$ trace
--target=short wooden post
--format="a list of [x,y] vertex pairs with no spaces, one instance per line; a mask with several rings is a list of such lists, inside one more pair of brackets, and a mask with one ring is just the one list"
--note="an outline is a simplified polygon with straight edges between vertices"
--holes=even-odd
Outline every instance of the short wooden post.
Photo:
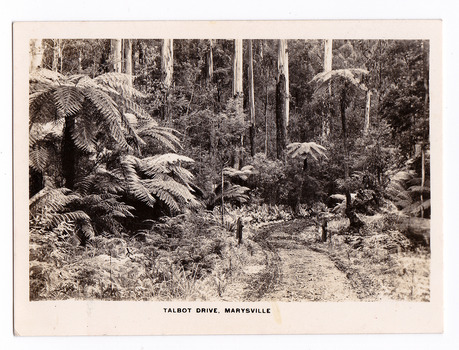
[[240,245],[242,242],[242,232],[243,226],[242,221],[240,217],[238,217],[236,227],[236,237],[238,241],[238,245]]
[[322,222],[322,242],[326,242],[327,240],[327,221],[325,217]]

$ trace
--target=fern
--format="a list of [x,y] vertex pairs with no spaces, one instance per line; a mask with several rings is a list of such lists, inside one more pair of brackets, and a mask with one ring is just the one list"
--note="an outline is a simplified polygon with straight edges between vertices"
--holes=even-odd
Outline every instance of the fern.
[[367,70],[358,68],[349,68],[347,69],[342,69],[327,71],[322,72],[314,76],[310,83],[314,82],[319,84],[318,90],[322,90],[326,87],[328,87],[326,83],[332,79],[336,78],[340,78],[351,83],[354,86],[366,92],[368,89],[360,80],[358,76],[369,73]]
[[228,176],[231,178],[238,178],[242,180],[247,180],[249,176],[255,173],[255,170],[253,166],[249,165],[247,165],[240,169],[241,170],[230,167],[227,167],[223,169],[223,174],[224,176]]
[[[180,203],[184,205],[196,205],[197,201],[191,191],[190,182],[192,178],[192,174],[180,166],[180,162],[192,163],[193,159],[175,154],[166,154],[162,155],[140,159],[133,156],[126,156],[122,158],[121,164],[129,193],[138,200],[151,207],[159,200],[167,205],[171,210],[176,212],[180,211],[181,207]],[[141,178],[141,176],[147,176],[148,178]]]
[[308,155],[312,156],[316,161],[320,155],[321,156],[327,159],[329,158],[325,155],[326,148],[314,142],[305,142],[303,143],[295,142],[287,145],[287,154],[294,158],[298,156],[304,157]]

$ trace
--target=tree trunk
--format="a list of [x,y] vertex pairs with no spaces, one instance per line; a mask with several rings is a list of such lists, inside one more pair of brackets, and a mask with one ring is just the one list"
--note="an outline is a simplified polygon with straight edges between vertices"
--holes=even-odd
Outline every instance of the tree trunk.
[[278,74],[276,90],[276,130],[277,152],[277,159],[284,159],[284,151],[286,147],[288,116],[289,112],[288,107],[289,102],[288,93],[288,67],[287,44],[287,40],[279,40],[278,51]]
[[60,43],[60,39],[54,39],[53,42],[53,51],[52,70],[56,72],[57,72],[59,67],[59,59]]
[[125,69],[125,73],[131,76],[130,84],[132,87],[132,75],[133,71],[132,64],[132,40],[130,39],[125,39],[124,42],[124,55]]
[[122,43],[121,39],[112,39],[111,42],[111,59],[113,66],[113,71],[117,73],[121,73],[122,71]]
[[[332,64],[333,56],[332,51],[333,43],[332,39],[327,39],[324,43],[324,72],[331,71],[332,69]],[[327,101],[327,112],[322,123],[322,138],[326,140],[329,136],[330,132],[331,107],[330,98]],[[329,97],[331,97],[331,82],[328,82]]]
[[[234,42],[233,70],[233,95],[236,100],[235,105],[236,113],[239,117],[243,112],[243,44],[242,39],[235,39]],[[243,135],[241,135],[241,141],[240,146],[235,149],[234,159],[234,163],[233,167],[239,170],[241,163],[242,159],[243,143]]]
[[327,72],[332,70],[332,57],[333,59],[332,52],[333,40],[331,39],[326,39],[324,45],[324,72]]
[[163,39],[161,53],[161,62],[162,82],[164,86],[165,90],[164,102],[163,111],[163,119],[169,123],[171,122],[170,107],[169,95],[169,91],[172,85],[173,77],[173,39]]
[[345,110],[346,110],[346,99],[347,97],[346,92],[348,88],[347,84],[341,89],[340,106],[340,110],[342,126],[342,132],[343,148],[344,158],[343,162],[344,174],[344,179],[345,183],[344,187],[346,199],[346,204],[345,215],[349,218],[350,222],[350,230],[357,231],[363,226],[363,222],[358,218],[352,205],[352,198],[351,196],[348,182],[349,178],[349,154],[347,138],[347,130]]
[[266,73],[265,90],[265,98],[264,109],[265,129],[265,156],[268,157],[268,146],[269,142],[268,137],[268,130],[269,132],[268,125],[268,115],[267,110],[269,99],[268,91],[269,71],[270,70],[266,69]]
[[283,39],[279,40],[278,51],[278,82],[280,75],[284,75],[285,81],[284,80],[285,87],[282,89],[286,92],[284,98],[285,100],[284,116],[286,128],[289,124],[289,82],[288,57],[287,44],[287,40]]
[[422,147],[421,152],[421,192],[420,196],[421,206],[421,217],[424,218],[424,212],[423,203],[424,201],[423,196],[423,192],[425,184],[425,151],[424,147]]
[[224,164],[222,164],[221,173],[221,219],[223,225],[224,223],[224,175],[223,171],[224,167]]
[[235,98],[242,97],[243,91],[243,44],[242,39],[235,39],[234,42],[233,70],[233,86],[232,84],[233,91],[233,95]]
[[285,87],[286,86],[284,74],[281,74],[278,79],[276,90],[276,133],[277,159],[284,159],[284,151],[286,147],[286,136],[287,132],[286,127],[285,115],[287,100],[285,97],[286,94]]
[[366,102],[365,114],[364,129],[364,135],[367,135],[369,131],[370,123],[370,116],[371,98],[372,92],[368,89],[367,91]]
[[30,53],[30,61],[29,72],[32,72],[39,68],[41,68],[43,57],[44,50],[42,44],[42,40],[40,39],[31,39],[30,42],[29,55]]
[[249,57],[248,79],[249,81],[249,101],[250,123],[251,121],[250,130],[250,136],[251,154],[252,158],[255,154],[255,128],[256,124],[255,115],[254,89],[253,66],[252,40],[249,40],[249,51],[248,49]]
[[213,75],[213,41],[211,38],[209,41],[209,50],[207,54],[207,80],[212,83]]
[[82,53],[80,48],[79,52],[78,65],[78,74],[82,74]]

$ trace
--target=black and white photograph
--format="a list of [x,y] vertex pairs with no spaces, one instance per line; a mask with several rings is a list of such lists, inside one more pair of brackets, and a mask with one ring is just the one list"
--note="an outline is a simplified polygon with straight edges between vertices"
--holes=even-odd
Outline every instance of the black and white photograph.
[[389,302],[407,305],[429,305],[432,300],[432,254],[441,254],[441,248],[433,253],[432,240],[441,239],[442,231],[433,229],[430,220],[442,210],[431,198],[433,168],[432,130],[442,117],[432,112],[432,45],[429,36],[414,38],[316,36],[312,38],[292,37],[214,36],[210,33],[193,38],[168,36],[104,36],[88,38],[28,35],[28,125],[24,122],[22,135],[27,131],[28,159],[28,191],[27,303],[135,302],[168,303],[159,309],[162,314],[223,314],[227,317],[239,314],[279,314],[274,304],[308,305],[333,302],[372,305]]

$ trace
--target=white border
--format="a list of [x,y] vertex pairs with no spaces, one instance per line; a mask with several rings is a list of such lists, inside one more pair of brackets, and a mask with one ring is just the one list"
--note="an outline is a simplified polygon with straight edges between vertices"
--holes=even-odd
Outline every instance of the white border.
[[[39,2],[15,1],[7,4],[0,15],[2,27],[1,35],[4,48],[11,47],[11,22],[15,20],[68,20],[83,19],[87,20],[154,19],[286,19],[333,18],[442,18],[444,25],[444,84],[445,112],[444,116],[445,164],[444,174],[446,191],[444,212],[446,220],[445,233],[445,331],[444,335],[364,336],[313,336],[299,337],[295,336],[243,337],[164,337],[147,338],[143,337],[69,338],[12,338],[11,287],[2,289],[2,308],[5,312],[1,316],[1,342],[6,348],[25,349],[60,349],[64,346],[71,349],[105,347],[113,349],[138,348],[142,346],[199,348],[211,345],[224,349],[233,348],[236,342],[238,347],[247,348],[257,346],[271,348],[298,346],[323,349],[394,348],[416,347],[416,349],[439,348],[452,348],[459,343],[456,331],[458,327],[458,260],[457,247],[459,242],[455,220],[457,204],[457,179],[458,120],[455,115],[457,109],[457,64],[459,60],[457,19],[458,5],[456,1],[386,1],[376,4],[365,1],[323,1],[315,4],[284,1],[285,7],[280,8],[271,2],[253,5],[240,1],[232,1],[234,8],[216,4],[212,1],[206,1],[208,6],[199,6],[195,0],[191,10],[180,0],[180,6],[171,11],[170,1],[165,5],[143,2],[130,1],[127,11],[123,6],[126,2],[117,1],[92,3],[89,7],[88,0],[62,6],[61,2],[44,0]],[[1,129],[1,146],[0,159],[4,168],[0,173],[3,195],[11,199],[11,120],[6,119],[6,126]],[[2,102],[7,116],[11,114],[11,72],[7,72],[11,64],[11,56],[0,54],[1,66],[7,68],[6,78],[2,80]],[[0,259],[0,270],[7,286],[11,286],[12,274],[11,235],[7,236]],[[2,215],[5,231],[11,232],[11,205],[7,199],[3,205]]]

